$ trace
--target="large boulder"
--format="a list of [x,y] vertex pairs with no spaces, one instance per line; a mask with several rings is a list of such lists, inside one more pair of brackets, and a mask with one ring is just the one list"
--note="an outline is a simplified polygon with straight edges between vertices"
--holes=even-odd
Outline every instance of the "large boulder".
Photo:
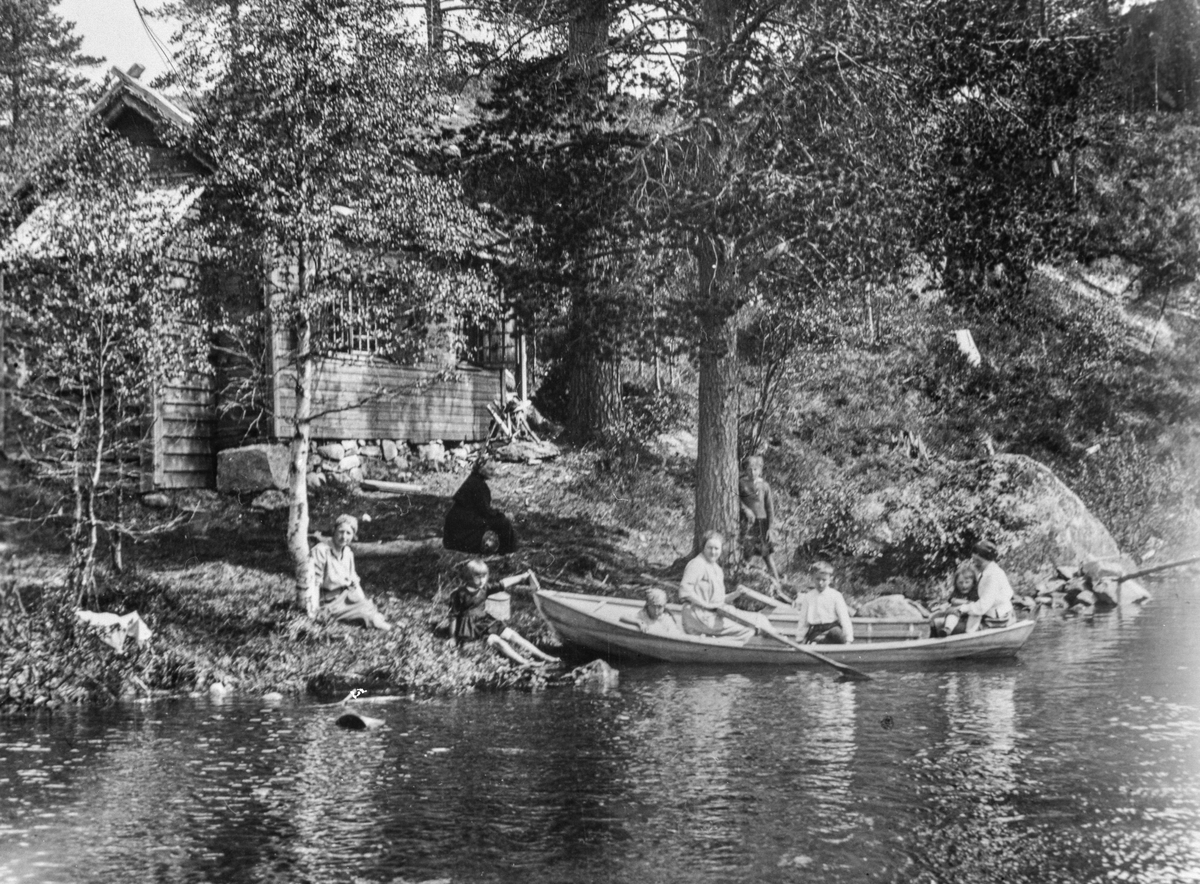
[[1028,576],[1053,572],[1056,566],[1095,561],[1120,561],[1120,550],[1106,527],[1090,513],[1081,500],[1047,466],[1023,455],[1003,454],[976,461],[936,461],[921,470],[907,470],[902,479],[854,499],[837,528],[843,543],[855,549],[859,583],[877,584],[891,577],[925,572],[930,562],[941,560],[949,567],[956,556],[966,556],[971,541],[988,535],[1000,548],[1000,562],[1016,586]]
[[998,478],[1004,479],[994,499],[994,505],[1005,513],[1005,520],[1013,525],[1011,540],[1002,551],[1004,567],[1010,572],[1020,569],[1036,571],[1050,565],[1119,559],[1122,553],[1108,530],[1087,508],[1079,497],[1060,480],[1049,467],[1023,455],[1002,455],[995,458],[999,465]]
[[218,454],[217,469],[217,486],[219,491],[230,493],[250,493],[270,489],[287,490],[290,459],[288,446],[275,444],[257,444],[225,450]]
[[928,620],[929,612],[900,594],[890,594],[878,597],[860,606],[855,612],[855,616],[862,618],[893,618],[917,621]]

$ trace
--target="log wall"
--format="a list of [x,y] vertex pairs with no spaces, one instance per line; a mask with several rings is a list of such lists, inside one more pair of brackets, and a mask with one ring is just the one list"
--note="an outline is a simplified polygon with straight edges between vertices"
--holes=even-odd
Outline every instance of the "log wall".
[[[460,367],[448,378],[445,371],[431,366],[399,366],[368,356],[348,355],[319,362],[314,387],[314,414],[320,415],[312,422],[313,439],[401,439],[417,443],[439,440],[457,441],[487,439],[490,420],[487,404],[502,399],[500,370]],[[287,418],[295,412],[295,371],[291,367],[276,371],[273,388],[275,437],[289,439],[293,429]]]
[[215,458],[214,439],[217,421],[215,395],[211,376],[194,374],[155,392],[143,452],[141,473],[143,490],[215,487]]

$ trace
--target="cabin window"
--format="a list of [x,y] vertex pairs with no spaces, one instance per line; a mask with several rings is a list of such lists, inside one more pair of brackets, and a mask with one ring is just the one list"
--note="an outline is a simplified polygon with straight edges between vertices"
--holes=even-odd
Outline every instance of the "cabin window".
[[467,362],[484,368],[495,368],[511,366],[517,363],[515,320],[509,317],[492,321],[463,322],[460,331],[465,350],[464,357]]
[[336,295],[323,308],[315,324],[324,347],[334,352],[368,354],[378,354],[386,351],[395,335],[395,316],[392,308],[372,304],[369,295],[353,291],[344,291]]

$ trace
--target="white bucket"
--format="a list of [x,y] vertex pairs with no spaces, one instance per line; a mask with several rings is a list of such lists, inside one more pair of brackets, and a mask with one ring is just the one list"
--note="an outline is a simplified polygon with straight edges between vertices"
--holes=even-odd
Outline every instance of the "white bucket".
[[511,615],[511,597],[509,593],[505,592],[498,592],[488,596],[485,604],[487,613],[497,620],[508,621]]

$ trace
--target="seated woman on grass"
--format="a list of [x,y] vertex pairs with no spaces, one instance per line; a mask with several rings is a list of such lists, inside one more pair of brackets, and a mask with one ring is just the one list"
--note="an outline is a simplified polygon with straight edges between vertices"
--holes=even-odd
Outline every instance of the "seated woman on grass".
[[[449,601],[453,637],[458,645],[481,639],[521,666],[532,666],[561,662],[558,658],[544,653],[501,620],[494,617],[487,611],[486,604],[488,596],[525,583],[534,591],[540,588],[532,570],[500,580],[495,584],[489,584],[489,568],[483,561],[476,559],[463,563],[464,583],[451,593]],[[538,661],[531,660],[517,651],[514,645]]]
[[357,533],[358,521],[353,515],[342,514],[335,520],[333,534],[330,540],[319,543],[311,551],[310,558],[313,568],[313,579],[319,591],[320,606],[318,614],[342,623],[360,623],[365,627],[388,631],[392,626],[365,595],[355,567],[354,555],[350,545]]

